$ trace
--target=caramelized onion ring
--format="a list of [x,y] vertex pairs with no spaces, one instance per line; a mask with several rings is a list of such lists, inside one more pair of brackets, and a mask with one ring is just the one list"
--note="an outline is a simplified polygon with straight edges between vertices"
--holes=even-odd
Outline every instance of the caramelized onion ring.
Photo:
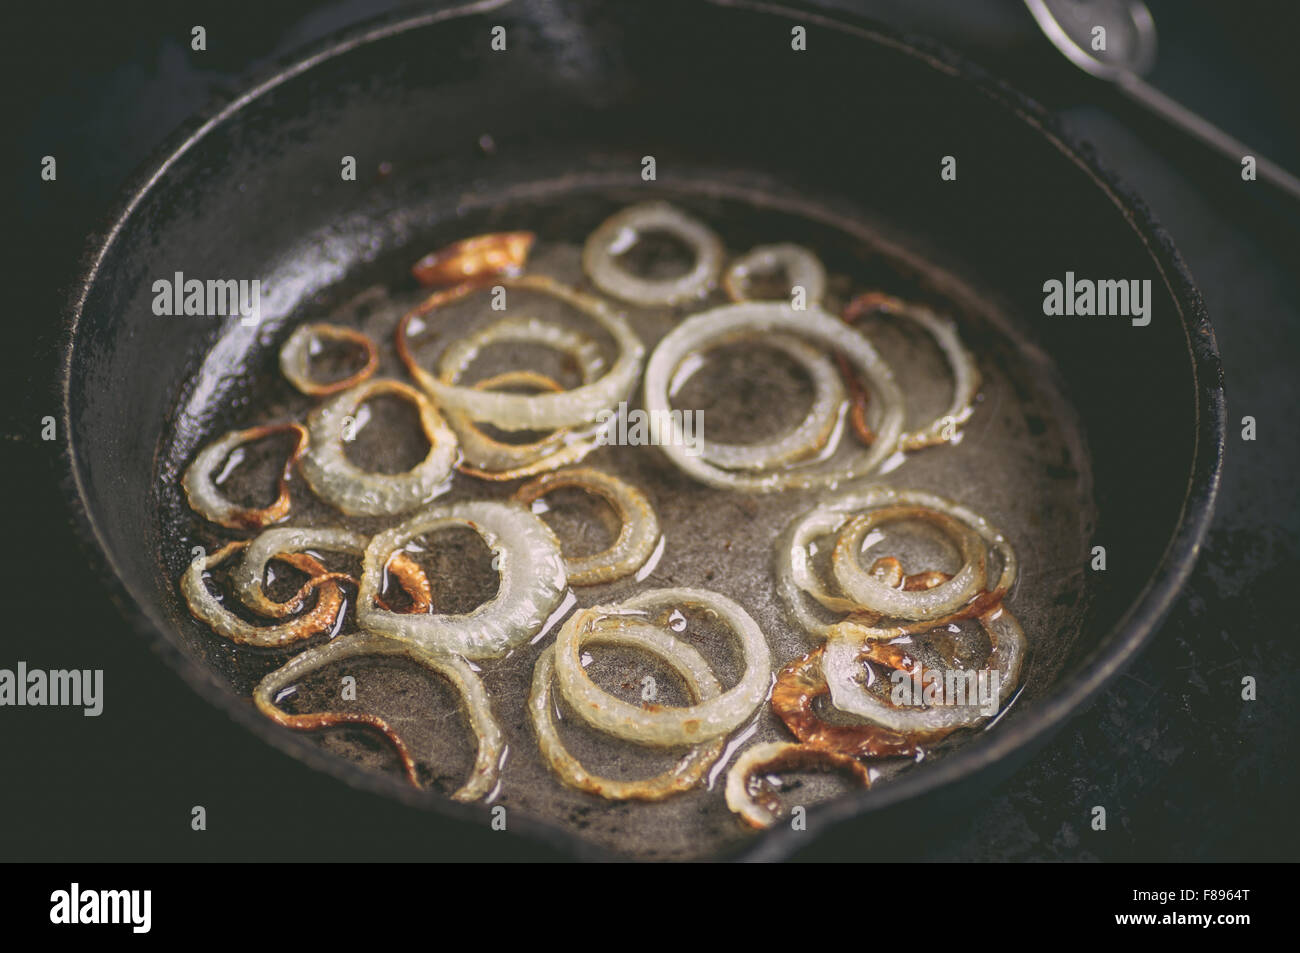
[[[559,605],[567,588],[563,557],[554,534],[541,519],[517,503],[478,501],[450,504],[427,509],[394,528],[376,535],[366,549],[358,599],[358,619],[364,629],[435,652],[454,653],[473,660],[500,658],[536,634]],[[500,579],[497,595],[467,614],[414,614],[394,613],[375,606],[385,569],[398,551],[417,536],[446,528],[465,526],[479,534],[496,557]]]
[[[934,619],[953,612],[968,602],[985,587],[987,554],[985,542],[976,532],[950,516],[927,507],[892,505],[870,510],[851,519],[840,532],[832,557],[832,566],[835,579],[846,596],[859,606],[882,617],[915,621]],[[963,562],[961,569],[949,579],[932,588],[911,590],[888,585],[861,566],[858,556],[865,536],[879,525],[897,521],[920,521],[935,525],[959,548]]]
[[[743,608],[723,595],[702,589],[674,588],[645,591],[619,604],[577,610],[562,626],[556,638],[555,665],[559,689],[578,715],[604,733],[640,744],[665,747],[696,744],[729,734],[743,723],[766,698],[771,682],[771,653],[763,632]],[[587,641],[596,640],[602,631],[632,621],[648,621],[650,608],[668,603],[675,609],[688,605],[702,607],[719,616],[740,642],[746,667],[739,683],[718,697],[689,707],[659,707],[648,709],[620,700],[591,682],[581,663],[581,648]]]
[[[939,444],[953,442],[961,427],[973,415],[974,403],[980,384],[980,376],[973,357],[963,344],[953,322],[920,305],[909,303],[880,292],[872,291],[857,296],[846,306],[842,319],[851,325],[867,314],[874,312],[906,317],[918,324],[932,336],[948,362],[954,379],[954,393],[949,409],[924,428],[902,434],[899,439],[898,450],[912,451]],[[866,396],[852,371],[842,366],[848,376],[854,403],[850,419],[860,438],[869,445],[875,438],[865,420]]]
[[[945,732],[976,724],[988,717],[978,705],[938,705],[929,708],[911,707],[900,708],[885,703],[865,690],[856,679],[864,649],[858,626],[831,626],[823,660],[823,669],[835,708],[857,715],[890,730],[908,735]],[[1003,607],[998,606],[978,618],[991,642],[992,651],[986,664],[999,672],[999,708],[1017,687],[1025,652],[1025,636],[1015,617]]]
[[[554,671],[554,646],[543,651],[536,664],[529,701],[529,711],[542,757],[558,777],[568,786],[612,800],[658,801],[696,787],[722,753],[725,739],[720,737],[694,747],[670,770],[648,779],[622,781],[599,777],[588,772],[564,747],[554,725],[550,692]],[[658,656],[682,677],[696,702],[708,701],[721,695],[721,688],[703,657],[689,645],[643,623],[634,623],[599,631],[590,641],[637,648]]]
[[[300,392],[312,396],[332,395],[356,385],[369,378],[378,366],[378,353],[375,343],[364,333],[349,327],[326,323],[298,325],[280,350],[280,366],[283,374]],[[363,347],[367,355],[364,365],[354,373],[336,381],[320,382],[312,380],[310,373],[310,361],[314,345],[321,339],[345,342]]]
[[[302,472],[314,492],[326,502],[348,515],[365,516],[403,514],[424,505],[448,488],[448,480],[458,455],[456,436],[426,397],[408,385],[392,379],[376,379],[359,384],[313,411],[308,421],[312,445],[302,461]],[[423,462],[404,474],[387,474],[362,470],[348,460],[343,445],[344,422],[365,402],[381,395],[398,396],[411,402],[417,409],[422,429],[431,447]]]
[[337,638],[321,646],[307,650],[263,678],[254,691],[253,698],[258,709],[273,721],[295,730],[312,730],[340,724],[365,724],[380,730],[394,745],[402,759],[407,778],[418,787],[415,763],[406,746],[387,722],[377,716],[360,713],[321,713],[290,715],[278,708],[274,700],[280,691],[297,683],[313,671],[331,663],[364,656],[402,656],[446,678],[461,694],[478,746],[474,767],[468,780],[450,797],[459,801],[474,801],[491,792],[496,783],[504,747],[504,737],[492,712],[489,697],[477,674],[464,660],[456,656],[431,653],[411,644],[390,640],[364,631]]
[[468,281],[483,281],[502,274],[516,274],[523,268],[535,239],[535,234],[525,231],[483,234],[458,241],[423,257],[411,269],[412,274],[423,286],[442,286]]
[[[265,425],[228,433],[199,452],[183,477],[182,484],[191,508],[207,519],[229,529],[260,529],[286,517],[290,509],[289,481],[293,466],[308,446],[308,432],[301,424],[291,423]],[[274,503],[262,508],[241,507],[226,499],[212,481],[212,475],[238,446],[284,432],[293,433],[297,438],[294,448],[286,460],[278,480],[278,494]]]
[[[724,257],[723,245],[715,233],[700,221],[665,202],[653,201],[628,207],[607,219],[591,233],[584,245],[582,258],[584,270],[595,285],[604,292],[631,304],[646,306],[674,306],[704,297],[714,288]],[[695,252],[696,259],[689,271],[678,277],[666,279],[649,279],[632,275],[617,259],[636,244],[646,232],[667,232],[687,245]]]
[[[822,670],[824,646],[820,646],[811,653],[794,660],[780,670],[772,694],[772,709],[801,743],[851,757],[911,756],[915,751],[917,739],[874,724],[842,725],[828,723],[813,710],[816,697],[829,695],[829,688]],[[880,662],[895,670],[913,672],[918,664],[904,647],[887,643],[871,642],[864,645],[862,658]]]
[[724,274],[723,281],[724,290],[733,301],[756,300],[747,293],[750,277],[755,273],[763,274],[784,270],[788,278],[791,291],[796,287],[803,287],[807,304],[819,304],[824,297],[827,279],[826,270],[817,256],[802,246],[790,242],[757,246],[734,261]]
[[527,395],[478,390],[472,387],[447,384],[416,363],[409,346],[408,333],[411,320],[479,290],[473,284],[463,284],[431,296],[402,318],[396,330],[396,350],[411,374],[441,407],[465,413],[470,419],[491,424],[505,430],[533,430],[583,426],[594,422],[600,411],[614,406],[629,393],[639,377],[645,348],[625,318],[595,298],[546,277],[533,275],[500,282],[507,289],[531,290],[557,298],[591,318],[612,336],[619,353],[610,369],[598,380],[558,394]]
[[636,572],[653,553],[660,537],[659,523],[650,502],[639,489],[607,473],[590,468],[578,468],[546,474],[520,487],[512,498],[527,506],[557,489],[565,487],[577,488],[603,499],[614,509],[620,522],[620,529],[614,544],[602,551],[585,557],[565,557],[566,575],[571,586],[584,586],[611,582]]
[[206,586],[204,576],[207,571],[223,563],[234,553],[245,549],[249,544],[245,541],[236,541],[226,545],[211,555],[203,554],[195,558],[181,578],[180,587],[184,598],[193,616],[208,625],[219,635],[239,644],[264,648],[279,648],[332,630],[344,605],[337,583],[337,574],[328,573],[319,561],[303,553],[289,553],[278,557],[284,562],[310,575],[318,591],[316,602],[311,611],[287,622],[266,626],[258,626],[241,619],[223,606],[221,602]]
[[728,807],[752,827],[763,830],[777,823],[779,806],[775,795],[751,793],[751,781],[760,772],[798,771],[813,768],[828,769],[845,775],[861,783],[863,787],[870,787],[870,779],[865,768],[854,759],[823,748],[782,742],[756,744],[747,749],[734,763],[728,773],[725,794]]
[[[890,370],[866,339],[816,306],[797,312],[787,304],[775,302],[742,302],[699,313],[681,322],[660,341],[648,361],[644,385],[644,408],[654,417],[666,417],[671,432],[660,439],[661,449],[677,467],[698,481],[717,488],[761,492],[832,485],[869,474],[892,453],[903,422],[902,397]],[[671,415],[669,386],[672,376],[685,357],[719,339],[739,332],[763,334],[778,333],[811,338],[827,347],[845,353],[857,369],[867,376],[878,393],[878,439],[863,456],[835,469],[794,469],[775,473],[745,474],[728,472],[689,452],[676,418]]]
[[[267,563],[286,554],[314,550],[345,553],[357,556],[363,555],[370,537],[340,529],[317,527],[281,527],[267,530],[250,542],[244,552],[244,558],[231,574],[231,581],[242,602],[250,609],[268,617],[282,618],[299,611],[316,585],[311,579],[289,600],[277,602],[268,598],[263,588]],[[432,606],[430,582],[416,561],[399,553],[390,563],[389,569],[411,601],[408,612],[428,612]]]

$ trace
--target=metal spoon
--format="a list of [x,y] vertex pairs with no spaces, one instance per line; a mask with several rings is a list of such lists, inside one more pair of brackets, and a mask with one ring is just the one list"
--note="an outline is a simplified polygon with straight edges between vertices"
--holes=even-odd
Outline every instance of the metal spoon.
[[[1094,77],[1111,82],[1129,98],[1238,164],[1247,156],[1254,156],[1257,176],[1300,202],[1300,179],[1243,144],[1196,113],[1157,90],[1140,78],[1154,64],[1156,51],[1155,25],[1150,12],[1142,0],[1023,0],[1044,34],[1069,61]],[[1094,31],[1098,28],[1105,28],[1105,50],[1093,50]]]

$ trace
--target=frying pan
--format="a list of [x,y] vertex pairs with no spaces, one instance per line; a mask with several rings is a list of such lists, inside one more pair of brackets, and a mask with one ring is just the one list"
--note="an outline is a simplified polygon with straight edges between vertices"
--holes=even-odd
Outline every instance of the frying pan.
[[[86,542],[117,604],[195,690],[275,746],[336,777],[428,809],[431,823],[485,823],[485,808],[432,797],[336,757],[264,721],[233,687],[233,663],[179,628],[174,578],[159,566],[168,535],[164,457],[177,442],[190,447],[222,422],[216,409],[254,377],[290,324],[400,252],[404,255],[500,194],[637,181],[643,155],[656,156],[659,187],[688,189],[699,180],[811,201],[871,231],[899,264],[927,262],[951,285],[973,288],[995,306],[1025,356],[1046,355],[1086,442],[1095,518],[1079,547],[1105,546],[1108,568],[1088,575],[1087,597],[1076,606],[1079,636],[1061,652],[1051,678],[1020,700],[1007,718],[950,754],[888,784],[811,809],[804,832],[777,828],[731,849],[734,857],[863,856],[880,833],[917,820],[935,830],[1023,760],[1097,693],[1154,633],[1193,565],[1214,504],[1224,440],[1224,396],[1213,332],[1199,294],[1171,241],[1137,199],[1025,98],[947,51],[863,20],[829,18],[809,8],[685,0],[638,4],[538,0],[471,4],[368,25],[330,41],[179,132],[131,184],[108,226],[92,244],[69,306],[62,382],[68,494]],[[180,271],[193,276],[259,278],[264,286],[259,324],[154,315],[152,282]],[[1152,322],[1043,315],[1043,283],[1068,271],[1084,277],[1151,280]],[[520,817],[505,836],[542,839],[580,856],[605,856],[568,829],[544,820]],[[940,179],[940,159],[958,157],[957,181]],[[358,159],[357,181],[340,179],[342,156]],[[807,50],[791,49],[795,26],[806,28]],[[492,49],[493,28],[504,27],[506,51]]]

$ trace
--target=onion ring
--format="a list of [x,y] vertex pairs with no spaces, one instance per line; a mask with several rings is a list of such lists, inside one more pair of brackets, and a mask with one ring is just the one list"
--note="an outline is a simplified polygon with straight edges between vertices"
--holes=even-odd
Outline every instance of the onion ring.
[[[877,485],[850,492],[827,500],[791,522],[778,543],[777,592],[793,622],[812,635],[825,639],[831,626],[812,612],[803,598],[805,593],[829,610],[853,614],[840,624],[854,627],[862,640],[886,640],[920,633],[985,612],[1000,602],[1015,582],[1018,572],[1018,561],[1013,549],[1001,532],[981,516],[962,505],[927,492]],[[976,596],[972,602],[947,617],[886,627],[873,627],[878,617],[849,599],[828,592],[808,561],[808,545],[818,537],[840,531],[857,512],[890,505],[905,505],[928,508],[956,519],[977,533],[1000,558],[1002,570],[994,589]]]
[[[190,506],[209,521],[234,529],[260,529],[286,517],[290,509],[290,496],[288,484],[294,464],[308,447],[308,432],[300,423],[291,423],[265,425],[228,433],[199,452],[183,477],[182,484]],[[271,504],[262,508],[241,507],[226,499],[212,481],[212,473],[220,467],[238,446],[284,432],[294,433],[297,438],[294,448],[287,458],[279,477],[277,499]]]
[[[292,597],[284,602],[277,602],[267,597],[263,587],[267,564],[285,554],[314,550],[340,552],[362,556],[370,538],[346,530],[319,527],[283,527],[265,530],[245,548],[243,561],[231,572],[231,581],[242,602],[250,609],[268,617],[282,618],[300,610],[316,584],[311,579]],[[411,601],[409,612],[428,612],[432,606],[430,582],[416,561],[399,553],[390,563],[390,570]]]
[[[673,306],[702,298],[715,287],[724,256],[724,248],[716,234],[700,221],[665,202],[653,201],[628,207],[608,218],[591,233],[584,245],[582,259],[584,269],[591,281],[604,292],[631,304],[646,306]],[[645,232],[667,232],[691,247],[697,257],[687,274],[669,279],[648,279],[634,276],[620,264],[617,256],[631,248]]]
[[[803,421],[793,429],[772,439],[750,444],[729,444],[701,438],[699,451],[700,457],[715,466],[730,470],[754,469],[765,470],[812,456],[825,446],[838,421],[841,407],[845,399],[844,387],[833,363],[823,354],[797,338],[784,335],[773,335],[761,340],[762,344],[781,351],[803,367],[813,382],[814,390],[812,405]],[[729,342],[719,341],[715,347]]]
[[[903,423],[902,397],[890,370],[866,339],[816,306],[797,312],[787,304],[775,302],[742,302],[699,313],[681,322],[658,343],[646,367],[643,405],[652,418],[667,418],[670,434],[660,438],[661,449],[678,468],[700,482],[719,488],[762,492],[833,485],[868,474],[892,453]],[[826,346],[845,353],[879,393],[878,439],[862,458],[834,470],[792,471],[764,474],[739,474],[720,469],[702,458],[689,455],[676,418],[670,413],[669,380],[683,358],[711,341],[737,332],[782,333],[811,337]]]
[[250,544],[246,541],[236,541],[226,545],[211,555],[204,554],[195,558],[181,578],[180,588],[193,617],[208,625],[219,635],[239,644],[264,648],[280,648],[332,630],[343,607],[343,599],[336,580],[337,574],[328,573],[320,562],[303,553],[285,554],[277,558],[312,576],[312,582],[318,589],[316,603],[311,611],[286,622],[268,626],[258,626],[247,622],[230,612],[206,586],[203,576],[208,570],[225,562],[233,553],[243,550]]
[[363,656],[403,656],[446,678],[461,694],[478,746],[475,763],[468,781],[450,796],[457,801],[474,801],[489,793],[495,785],[504,748],[504,737],[492,712],[488,694],[474,670],[462,658],[428,652],[412,644],[399,642],[364,632],[356,632],[303,652],[261,680],[253,694],[254,703],[262,713],[279,724],[298,730],[309,730],[347,723],[365,724],[382,731],[397,748],[409,780],[419,788],[414,761],[406,747],[387,722],[377,716],[360,713],[323,713],[289,715],[276,706],[275,697],[281,690],[298,682],[310,672],[330,663]]
[[[358,617],[361,628],[435,652],[454,653],[471,660],[500,658],[536,634],[559,605],[567,588],[564,563],[558,541],[548,526],[525,507],[514,503],[480,501],[451,504],[427,509],[398,526],[375,536],[366,549],[358,598]],[[374,603],[382,585],[383,573],[396,552],[416,536],[454,526],[466,526],[479,534],[498,559],[500,579],[497,595],[469,613],[410,615],[377,608]]]
[[[851,757],[911,756],[915,752],[917,739],[874,724],[858,725],[839,725],[826,722],[814,710],[813,704],[816,697],[828,695],[830,690],[822,670],[824,646],[819,646],[813,652],[791,661],[779,671],[772,695],[772,709],[801,743]],[[919,664],[903,646],[879,642],[867,642],[860,657],[880,662],[895,670],[914,672]]]
[[[554,673],[554,646],[543,651],[536,664],[529,701],[529,711],[542,758],[567,786],[613,800],[659,801],[697,786],[722,753],[725,739],[721,737],[695,746],[670,770],[648,779],[621,781],[596,776],[587,771],[564,747],[553,722],[550,691]],[[635,647],[657,655],[682,677],[696,702],[711,700],[721,694],[721,687],[701,655],[689,645],[644,623],[635,623],[612,629],[604,629],[592,636],[592,641]]]
[[511,498],[528,505],[561,487],[574,487],[603,499],[615,510],[620,522],[619,534],[614,543],[603,551],[584,557],[565,557],[565,568],[570,586],[585,586],[614,581],[636,572],[653,553],[660,537],[659,523],[650,502],[639,489],[609,474],[590,468],[578,468],[545,474],[519,488]]
[[[645,591],[620,604],[577,610],[562,626],[556,638],[555,668],[560,691],[578,714],[593,727],[613,736],[641,744],[665,747],[699,743],[723,736],[740,726],[766,698],[771,684],[771,654],[764,634],[741,606],[724,596],[702,589],[674,588]],[[581,665],[581,647],[611,624],[646,619],[649,607],[666,602],[704,607],[717,615],[740,641],[746,668],[739,682],[720,696],[692,706],[648,709],[621,701],[593,683]]]
[[[460,438],[462,452],[469,464],[459,466],[462,473],[498,481],[514,479],[579,461],[597,446],[595,432],[578,434],[570,428],[560,428],[530,444],[513,444],[495,440],[489,436],[465,413],[448,409],[446,418]],[[446,348],[439,364],[439,380],[453,387],[482,350],[491,344],[506,341],[533,343],[559,351],[573,359],[580,369],[584,385],[597,380],[607,363],[592,337],[564,327],[532,319],[506,318],[452,344]],[[502,373],[475,383],[473,389],[483,391],[505,386],[525,384],[555,393],[564,393],[564,388],[551,378],[525,369]]]
[[[373,374],[378,364],[378,354],[376,344],[364,333],[349,327],[326,323],[299,325],[281,348],[279,360],[282,373],[300,392],[312,396],[323,396],[335,394],[361,383]],[[321,339],[346,342],[364,347],[367,356],[364,365],[354,373],[338,380],[323,383],[312,380],[310,376],[310,361],[313,346]]]
[[475,421],[488,423],[506,430],[533,430],[580,426],[594,422],[600,411],[613,406],[631,390],[640,374],[645,348],[625,318],[601,301],[544,276],[532,275],[500,282],[505,288],[529,290],[553,296],[584,313],[612,336],[619,354],[607,372],[598,380],[558,394],[525,395],[487,391],[445,383],[420,366],[409,349],[408,331],[411,320],[478,290],[473,284],[463,284],[433,295],[403,317],[396,330],[396,348],[403,363],[425,391],[445,409],[463,412]]
[[[844,594],[859,606],[882,617],[915,621],[934,619],[957,610],[985,588],[987,555],[985,541],[976,532],[950,516],[927,507],[895,505],[873,509],[853,518],[840,532],[832,558],[834,576]],[[922,521],[934,524],[958,546],[964,563],[958,573],[933,588],[912,590],[887,585],[861,566],[858,557],[865,536],[878,525],[897,521]]]
[[771,273],[783,269],[788,277],[790,288],[801,287],[806,291],[806,304],[820,304],[825,294],[827,278],[826,271],[818,257],[802,246],[790,242],[757,246],[733,262],[723,276],[723,287],[732,301],[757,300],[746,293],[752,273]]
[[860,782],[863,787],[870,787],[870,779],[865,768],[853,758],[819,747],[783,742],[756,744],[747,749],[734,763],[728,773],[725,794],[728,807],[752,827],[762,829],[773,826],[778,820],[779,803],[774,795],[755,795],[750,792],[751,779],[760,771],[802,770],[818,767],[838,772]]
[[[954,393],[949,409],[924,428],[902,434],[899,439],[898,450],[911,451],[954,441],[961,428],[971,417],[980,383],[980,376],[973,357],[963,344],[953,322],[920,305],[908,303],[889,295],[873,291],[856,296],[843,311],[843,320],[852,325],[865,315],[874,311],[908,318],[919,324],[933,337],[949,364],[954,378]],[[850,387],[854,401],[851,421],[863,442],[871,444],[875,437],[865,423],[866,397],[855,377],[849,372]]]
[[[307,420],[312,443],[301,464],[302,473],[315,493],[325,501],[348,515],[363,516],[402,514],[424,505],[448,488],[448,480],[457,458],[457,438],[424,394],[406,384],[392,379],[374,379],[344,392],[315,410]],[[423,461],[405,474],[387,474],[362,470],[348,460],[342,442],[345,421],[365,402],[379,395],[394,395],[410,401],[418,411],[422,430],[430,444],[429,452]]]
[[532,232],[518,231],[485,234],[458,241],[423,257],[411,269],[412,274],[423,286],[444,286],[466,281],[483,281],[502,274],[517,274],[523,267],[536,237]]
[[[989,716],[977,705],[939,705],[928,708],[900,708],[889,705],[868,693],[855,679],[864,648],[857,626],[831,626],[823,660],[823,670],[835,708],[860,716],[887,729],[907,735],[946,732],[976,724]],[[993,649],[986,664],[997,670],[999,681],[998,705],[1003,705],[1018,683],[1025,652],[1025,636],[1014,616],[1003,607],[998,606],[978,618],[990,639]]]

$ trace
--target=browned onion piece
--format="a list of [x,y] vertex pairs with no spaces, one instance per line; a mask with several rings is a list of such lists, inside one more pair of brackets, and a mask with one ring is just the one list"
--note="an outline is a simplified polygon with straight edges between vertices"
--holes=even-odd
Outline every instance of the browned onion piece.
[[[228,433],[199,452],[183,477],[182,484],[191,508],[208,520],[231,529],[260,529],[285,518],[290,510],[289,482],[293,467],[308,446],[308,432],[301,424],[290,422],[281,424],[265,425]],[[237,447],[280,433],[293,433],[297,440],[280,473],[276,500],[266,507],[254,508],[239,506],[226,499],[213,482],[213,474]]]
[[870,779],[865,768],[853,758],[825,749],[807,745],[777,742],[755,744],[745,751],[733,765],[728,774],[725,793],[728,806],[752,827],[760,829],[771,827],[778,819],[779,804],[775,795],[752,789],[757,773],[806,770],[812,768],[828,769],[845,775],[861,783],[863,787],[870,787]]
[[535,234],[525,231],[483,234],[458,241],[423,257],[411,269],[412,274],[423,286],[442,286],[471,281],[480,281],[504,274],[516,274],[522,270],[535,239]]
[[[343,391],[369,378],[378,366],[378,354],[376,344],[364,333],[349,327],[325,323],[299,325],[280,350],[280,364],[283,374],[300,392],[312,396],[327,396]],[[364,365],[354,373],[336,381],[318,382],[310,377],[310,359],[315,345],[322,339],[349,343],[362,347],[367,355]]]

